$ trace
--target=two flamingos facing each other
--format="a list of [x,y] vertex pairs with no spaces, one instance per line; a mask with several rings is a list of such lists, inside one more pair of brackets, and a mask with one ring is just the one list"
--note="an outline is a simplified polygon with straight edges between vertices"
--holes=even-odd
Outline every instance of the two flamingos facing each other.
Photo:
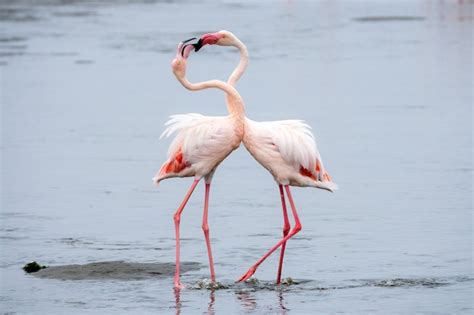
[[[198,88],[191,86],[184,77],[186,63],[181,64],[181,67],[175,67],[175,60],[186,60],[192,50],[198,51],[205,45],[233,46],[238,48],[240,52],[240,62],[229,77],[227,85],[221,81],[212,80],[214,86],[225,91],[228,109],[230,104],[239,103],[241,111],[238,123],[242,123],[243,133],[237,133],[247,149],[256,160],[271,173],[278,185],[282,204],[284,224],[283,229],[283,238],[278,242],[249,269],[238,281],[244,281],[250,278],[263,261],[281,246],[280,257],[277,278],[277,284],[281,282],[281,277],[284,254],[287,240],[299,232],[302,228],[290,190],[289,186],[312,187],[333,191],[337,189],[337,185],[333,182],[324,167],[313,136],[309,126],[300,120],[290,120],[267,122],[255,122],[245,117],[242,99],[234,87],[248,66],[248,52],[246,47],[233,33],[226,31],[222,31],[215,33],[203,35],[195,44],[183,43],[178,46],[178,56],[173,62],[173,71],[180,82],[188,89],[195,90],[210,87],[210,83],[200,84]],[[288,198],[295,222],[294,228],[290,232],[290,227],[285,198],[285,191]],[[210,243],[203,223],[211,268],[211,281],[215,280]],[[179,280],[179,222],[177,228],[177,277],[175,277],[175,286],[180,287]],[[207,224],[207,218],[208,190],[206,189],[204,216]],[[180,214],[193,188],[193,186],[176,213]],[[161,172],[172,159],[172,153],[169,159],[162,167]],[[168,177],[182,176],[194,176],[176,174]],[[179,137],[179,133],[172,145],[169,152]],[[172,119],[168,124],[172,126],[175,124]],[[170,127],[164,133],[169,134]],[[195,184],[199,180],[196,174]]]

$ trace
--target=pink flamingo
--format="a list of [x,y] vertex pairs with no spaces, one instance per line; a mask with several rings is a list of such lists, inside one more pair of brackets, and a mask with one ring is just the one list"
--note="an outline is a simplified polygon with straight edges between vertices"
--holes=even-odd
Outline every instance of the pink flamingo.
[[199,181],[203,178],[205,179],[205,195],[202,228],[204,232],[210,265],[211,281],[215,282],[215,274],[209,234],[208,217],[209,194],[211,181],[214,173],[219,164],[233,151],[239,147],[243,136],[244,128],[244,105],[240,96],[234,88],[225,82],[214,80],[197,83],[190,83],[185,76],[186,61],[194,46],[190,44],[186,44],[189,40],[179,44],[176,57],[172,62],[172,70],[179,82],[186,88],[192,91],[196,91],[211,88],[217,88],[223,90],[227,96],[227,108],[230,115],[222,117],[211,117],[195,114],[174,115],[166,124],[166,128],[161,137],[177,133],[168,150],[168,160],[163,164],[153,180],[157,185],[164,179],[174,177],[189,177],[194,176],[194,181],[174,215],[176,239],[176,267],[174,281],[174,287],[180,289],[184,287],[180,281],[180,220],[182,212]]
[[[281,280],[281,275],[286,242],[302,228],[290,190],[289,186],[312,187],[323,189],[333,192],[337,187],[324,167],[310,127],[301,120],[289,120],[266,122],[258,122],[245,118],[244,125],[245,131],[242,141],[246,148],[257,161],[270,172],[278,184],[282,206],[284,222],[283,229],[283,238],[278,242],[252,266],[248,270],[238,281],[245,281],[253,275],[260,264],[277,249],[281,246],[280,256],[277,277],[277,285]],[[196,52],[204,45],[234,46],[240,50],[240,62],[228,79],[228,83],[234,86],[243,74],[248,64],[248,52],[246,47],[233,33],[226,31],[218,31],[220,32],[203,35],[195,46]],[[295,225],[291,232],[286,206],[284,189],[287,195],[295,221]]]

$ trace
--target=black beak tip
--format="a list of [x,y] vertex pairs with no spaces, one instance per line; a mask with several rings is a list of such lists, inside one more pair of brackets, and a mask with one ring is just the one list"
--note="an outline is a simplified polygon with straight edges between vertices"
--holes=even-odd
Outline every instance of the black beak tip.
[[199,39],[197,43],[192,45],[194,46],[195,49],[195,52],[197,52],[201,49],[203,45],[202,44],[202,39]]
[[182,44],[185,44],[191,41],[197,39],[194,37],[189,39],[188,39],[182,42]]
[[181,56],[184,57],[184,52],[185,48],[189,45],[183,45],[181,49]]
[[187,46],[192,45],[194,48],[195,53],[201,49],[203,45],[202,44],[202,39],[199,39],[197,43],[193,44],[187,44],[191,41],[197,39],[195,38],[191,38],[182,42],[183,45],[181,49],[181,54],[184,58],[184,51]]
[[196,39],[194,36],[193,38],[191,38],[181,42],[183,45],[181,49],[181,54],[184,58],[184,49],[190,44],[186,44],[189,42]]

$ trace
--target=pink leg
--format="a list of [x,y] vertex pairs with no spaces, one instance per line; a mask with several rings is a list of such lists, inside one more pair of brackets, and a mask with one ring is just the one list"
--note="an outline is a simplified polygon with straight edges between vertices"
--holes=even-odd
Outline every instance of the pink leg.
[[181,214],[189,199],[195,188],[199,182],[199,179],[195,179],[178,209],[174,215],[175,228],[176,238],[176,267],[175,271],[174,284],[175,288],[180,289],[184,288],[180,281],[180,229],[179,231]]
[[210,184],[206,183],[205,186],[205,195],[204,210],[202,228],[204,232],[209,259],[210,268],[211,276],[211,281],[215,283],[215,277],[214,266],[211,247],[209,235],[208,216],[209,194],[210,188]]
[[259,265],[269,256],[280,246],[297,233],[303,228],[301,224],[295,208],[292,196],[288,185],[284,185],[287,194],[295,221],[295,225],[289,234],[282,239],[274,246],[261,258],[251,267],[249,269],[246,274],[239,278],[238,282],[244,281],[251,277],[255,272]]
[[[288,216],[285,199],[283,188],[283,187],[280,183],[279,188],[280,194],[283,212],[284,220],[283,233],[283,237],[287,236],[290,230],[290,225],[289,221]],[[277,278],[277,284],[280,284],[281,280],[282,267],[283,263],[284,255],[286,246],[286,242],[283,242],[282,244],[280,256],[279,263]]]

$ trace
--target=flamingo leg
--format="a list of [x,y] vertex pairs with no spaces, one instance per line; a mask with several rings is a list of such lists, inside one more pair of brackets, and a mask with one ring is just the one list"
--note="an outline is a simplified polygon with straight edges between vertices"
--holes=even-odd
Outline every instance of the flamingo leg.
[[209,258],[210,269],[211,275],[211,281],[215,283],[215,277],[214,266],[211,247],[209,235],[208,215],[209,197],[210,187],[210,183],[206,183],[205,186],[205,196],[204,209],[202,227],[205,236],[207,249]]
[[284,237],[275,245],[263,256],[252,266],[249,269],[246,274],[239,278],[238,282],[244,281],[251,277],[255,272],[259,265],[275,251],[280,246],[297,233],[303,228],[301,224],[298,216],[296,210],[292,196],[288,185],[284,185],[290,204],[293,216],[295,220],[295,224],[294,228],[290,231],[288,235]]
[[[280,183],[279,188],[281,201],[282,205],[284,221],[283,232],[283,237],[287,236],[290,230],[290,225],[289,221],[288,216],[283,188],[283,187]],[[286,242],[283,242],[281,248],[279,263],[277,278],[276,283],[280,285],[281,279],[282,268],[284,256],[286,246]]]
[[189,199],[198,183],[200,179],[195,179],[193,183],[189,189],[182,202],[177,210],[174,215],[175,228],[176,238],[176,267],[175,271],[174,284],[175,288],[180,289],[184,288],[180,281],[180,224],[181,214]]

